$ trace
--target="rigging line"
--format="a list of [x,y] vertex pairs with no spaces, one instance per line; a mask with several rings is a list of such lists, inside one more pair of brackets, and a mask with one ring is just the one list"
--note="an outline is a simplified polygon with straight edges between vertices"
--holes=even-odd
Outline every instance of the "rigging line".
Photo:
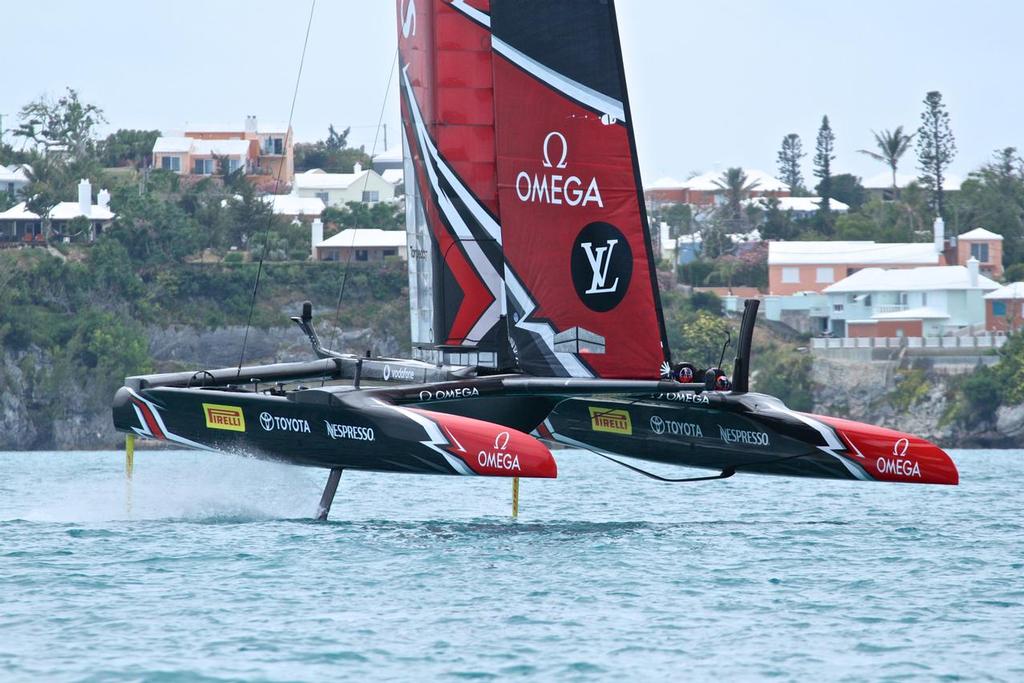
[[[269,236],[273,221],[274,215],[272,206],[269,208],[262,249],[250,301],[250,305],[240,353],[236,378],[240,375],[245,353],[260,281],[269,243]],[[317,0],[312,0],[298,68],[296,76],[285,135],[292,135],[292,124],[311,28]],[[285,163],[283,159],[279,165],[274,187],[274,194],[278,195]]]
[[[370,175],[369,170],[372,170],[372,159],[375,153],[385,112],[389,94],[399,55],[399,49],[396,45],[394,57],[389,72],[386,89],[382,102],[377,126],[371,151],[371,167],[364,176],[362,195],[365,195],[366,189]],[[347,282],[347,277],[354,250],[355,232],[346,259],[336,307],[335,316],[331,339],[328,348],[334,348],[334,343],[340,323],[340,311]]]

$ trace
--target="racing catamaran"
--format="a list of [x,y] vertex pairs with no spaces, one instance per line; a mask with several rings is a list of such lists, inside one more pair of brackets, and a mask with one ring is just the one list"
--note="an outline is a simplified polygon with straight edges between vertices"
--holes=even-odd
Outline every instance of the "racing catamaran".
[[[313,326],[310,304],[294,320],[308,337],[318,360],[129,377],[113,399],[113,421],[119,431],[193,448],[233,452],[331,470],[317,517],[326,519],[342,470],[510,477],[556,477],[557,468],[549,442],[583,448],[661,481],[696,481],[749,473],[913,483],[957,484],[958,471],[946,452],[924,439],[880,427],[793,411],[774,397],[749,391],[751,344],[758,302],[749,302],[743,316],[732,373],[670,361],[642,190],[613,2],[609,0],[397,0],[413,359],[359,357],[323,348]],[[706,476],[669,479],[641,468],[642,461],[714,470]]]

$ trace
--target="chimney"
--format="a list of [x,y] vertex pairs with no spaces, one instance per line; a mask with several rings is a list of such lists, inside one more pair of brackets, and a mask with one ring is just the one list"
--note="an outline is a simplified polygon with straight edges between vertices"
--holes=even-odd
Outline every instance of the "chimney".
[[81,214],[87,217],[91,216],[91,206],[92,202],[91,187],[91,183],[86,179],[80,179],[78,186],[78,201]]
[[935,252],[939,254],[943,253],[944,249],[945,236],[944,235],[944,220],[940,217],[936,217],[933,224],[934,246]]
[[311,228],[311,253],[314,260],[316,259],[316,246],[323,241],[324,226],[322,220],[317,218],[312,221]]
[[363,171],[362,165],[359,161],[354,164],[354,172],[355,174],[359,174]]
[[968,271],[969,285],[972,288],[978,288],[979,272],[979,262],[973,255],[967,262],[966,266]]
[[255,135],[257,132],[257,119],[255,115],[247,115],[245,121],[245,131],[247,134],[251,134]]
[[97,202],[98,206],[105,208],[109,208],[110,196],[110,192],[106,189],[101,189],[97,196]]

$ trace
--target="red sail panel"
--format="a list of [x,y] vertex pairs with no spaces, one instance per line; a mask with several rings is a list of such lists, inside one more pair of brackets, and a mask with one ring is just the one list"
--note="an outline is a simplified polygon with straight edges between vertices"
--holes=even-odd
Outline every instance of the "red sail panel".
[[406,154],[407,224],[410,246],[410,294],[414,343],[442,347],[468,347],[497,354],[507,345],[503,316],[502,262],[497,212],[493,101],[489,38],[486,28],[456,11],[444,0],[397,0],[403,127]]
[[565,0],[555,3],[533,0],[493,1],[491,16],[499,194],[512,343],[523,369],[532,374],[640,378],[658,378],[667,352],[645,210],[643,205],[612,2],[597,0]]

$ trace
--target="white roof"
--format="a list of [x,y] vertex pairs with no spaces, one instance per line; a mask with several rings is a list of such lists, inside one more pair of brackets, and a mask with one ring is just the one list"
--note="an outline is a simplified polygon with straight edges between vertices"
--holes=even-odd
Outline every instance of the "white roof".
[[1024,282],[1014,282],[999,288],[985,295],[984,299],[1024,299]]
[[191,151],[193,139],[177,136],[161,136],[156,139],[153,149],[153,153],[187,153]]
[[662,177],[657,180],[646,188],[644,188],[650,190],[667,189],[680,189],[684,187],[686,181],[682,181],[669,177]]
[[[755,169],[743,169],[747,179],[748,186],[757,183],[750,189],[761,192],[783,192],[791,190],[788,185],[768,173]],[[718,192],[724,190],[720,183],[724,183],[723,178],[725,171],[718,170],[701,174],[687,180],[678,187],[692,190],[712,192]]]
[[3,212],[0,212],[0,220],[38,220],[39,216],[27,209],[26,202],[21,202]]
[[852,264],[876,264],[880,265],[901,264],[936,265],[940,264],[940,255],[931,243],[877,243],[872,241],[769,241],[768,265]]
[[368,248],[391,247],[401,247],[406,245],[406,234],[404,230],[362,229],[350,228],[342,231],[316,245],[318,247],[347,247]]
[[380,174],[384,181],[394,185],[400,184],[403,182],[404,174],[403,169],[386,169]]
[[404,162],[403,148],[400,146],[396,146],[377,154],[372,157],[372,162],[389,163]]
[[[861,185],[867,189],[891,189],[893,182],[891,171],[883,171],[862,181]],[[958,191],[962,183],[962,179],[958,176],[952,175],[944,178],[943,185],[943,190],[948,191]],[[918,176],[907,174],[897,173],[896,178],[897,187],[901,189],[905,188],[912,183],[919,182]]]
[[996,240],[1001,241],[1003,240],[1003,236],[980,227],[976,228],[958,236],[958,239],[965,240]]
[[902,269],[865,268],[823,289],[825,294],[870,292],[941,291],[981,289],[986,291],[998,289],[1000,285],[979,273],[977,286],[971,287],[968,269],[964,266],[937,266]]
[[56,220],[69,220],[83,215],[90,220],[112,220],[115,216],[108,207],[96,205],[91,205],[89,214],[87,215],[82,213],[78,202],[60,202],[51,209],[49,213],[49,218]]
[[872,319],[879,320],[905,320],[928,319],[946,319],[950,317],[947,313],[928,307],[916,307],[900,311],[895,311],[883,313],[879,313],[872,315]]
[[154,144],[153,153],[171,154],[176,153],[189,153],[198,155],[223,156],[247,156],[250,148],[250,140],[232,139],[209,140],[184,137],[163,136],[158,138]]
[[[819,210],[821,199],[820,197],[777,197],[779,209],[782,211],[787,211],[792,210],[798,212],[815,212]],[[830,199],[830,210],[841,213],[846,212],[850,209],[848,205],[835,199]],[[762,197],[756,197],[744,201],[744,205],[753,204],[762,207],[767,207],[768,203],[768,198]]]
[[313,169],[305,172],[296,174],[293,185],[294,189],[312,189],[316,190],[337,189],[345,189],[369,173],[377,173],[369,169],[365,169],[359,173],[327,173],[319,169]]
[[295,216],[301,215],[314,216],[320,216],[326,208],[323,201],[318,197],[306,198],[288,194],[286,195],[269,195],[262,197],[263,201],[270,204],[273,214]]
[[31,167],[27,165],[16,165],[4,166],[0,165],[0,182],[8,183],[11,182],[29,182],[27,172],[31,171]]

